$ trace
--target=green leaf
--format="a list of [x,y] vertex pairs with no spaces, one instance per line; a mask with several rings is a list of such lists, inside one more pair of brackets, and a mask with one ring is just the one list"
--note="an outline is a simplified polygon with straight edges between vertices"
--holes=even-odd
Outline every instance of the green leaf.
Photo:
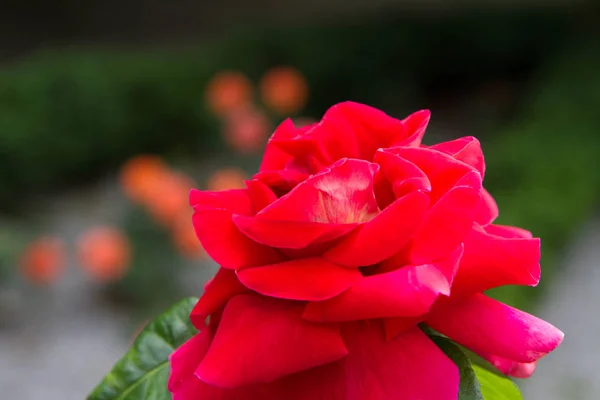
[[473,369],[479,381],[484,400],[524,400],[517,386],[508,378],[497,374],[477,365],[473,365]]
[[169,368],[168,357],[174,350],[194,335],[196,331],[189,321],[189,315],[197,299],[193,298],[188,298],[179,302],[153,321],[139,334],[132,347],[88,397],[88,400],[171,400],[171,395],[167,389],[167,382],[169,374]]
[[460,376],[460,382],[458,400],[488,400],[488,398],[482,395],[477,377],[469,358],[460,348],[449,339],[435,335],[430,336],[430,338],[457,366],[459,368]]

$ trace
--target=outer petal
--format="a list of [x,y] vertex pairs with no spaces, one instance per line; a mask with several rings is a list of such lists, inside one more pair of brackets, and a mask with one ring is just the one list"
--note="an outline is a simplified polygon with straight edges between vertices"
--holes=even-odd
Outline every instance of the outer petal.
[[379,148],[386,147],[399,142],[405,143],[409,134],[408,130],[403,122],[394,118],[375,108],[354,102],[344,102],[331,107],[325,114],[321,122],[314,128],[313,133],[320,146],[322,158],[330,163],[345,157],[371,160],[375,151]]
[[[451,287],[452,285],[458,270],[459,263],[462,257],[464,249],[464,246],[461,244],[445,255],[431,262],[444,276],[448,282]],[[396,270],[410,264],[410,261],[408,251],[411,249],[405,248],[388,259],[375,266],[372,271],[375,274],[379,274]]]
[[398,141],[393,145],[399,145],[415,147],[419,146],[424,135],[430,119],[431,114],[429,110],[420,110],[403,119],[402,122],[405,126],[409,136],[403,140]]
[[193,325],[200,330],[204,328],[206,324],[206,318],[211,314],[215,312],[225,305],[229,299],[236,295],[249,291],[239,280],[234,271],[228,269],[220,268],[214,278],[209,281],[205,287],[203,294],[191,312],[190,319]]
[[262,182],[258,180],[254,179],[245,182],[252,206],[254,215],[278,199],[273,191],[266,185]]
[[325,300],[340,294],[362,278],[361,273],[356,269],[350,269],[339,266],[320,258],[310,258],[290,261],[278,264],[241,270],[236,273],[243,284],[247,287],[259,293],[267,296],[285,299],[311,301]]
[[226,387],[234,387],[250,383],[270,382],[283,376],[335,361],[345,356],[347,351],[338,328],[330,325],[314,324],[304,320],[300,316],[303,307],[297,303],[251,295],[242,294],[235,297],[228,302],[221,319],[218,329],[207,353],[196,371],[196,375],[205,382],[215,386]]
[[200,210],[195,212],[193,218],[193,223],[196,234],[206,252],[220,265],[226,268],[235,269],[245,267],[277,263],[281,260],[280,255],[273,249],[267,246],[262,245],[253,241],[239,231],[232,221],[232,215],[228,210]]
[[429,203],[429,197],[422,192],[413,192],[397,200],[368,222],[354,231],[339,244],[325,253],[323,257],[337,264],[351,267],[373,265],[390,257],[402,249],[408,242],[426,213]]
[[348,346],[349,354],[344,360],[348,389],[345,397],[339,397],[348,400],[387,400],[410,399],[429,400],[456,399],[458,395],[459,375],[457,366],[441,352],[425,334],[415,327],[391,341],[386,342],[380,324],[370,321],[347,324],[343,330],[344,339]]
[[308,303],[304,312],[303,317],[309,320],[323,322],[331,322],[350,321],[388,317],[413,316],[420,316],[428,311],[440,294],[448,295],[450,290],[447,280],[435,265],[428,264],[415,266],[409,266],[390,272],[378,275],[368,276],[338,296],[325,301]]
[[190,339],[180,347],[169,357],[170,365],[170,374],[168,382],[168,389],[172,392],[177,392],[182,386],[186,380],[195,379],[194,372],[198,365],[204,357],[209,346],[212,338],[208,329],[204,329]]
[[508,239],[513,238],[533,239],[533,235],[531,232],[521,228],[512,226],[496,225],[488,225],[482,228],[488,234]]
[[444,142],[431,146],[430,148],[449,154],[456,159],[469,165],[476,169],[480,174],[483,177],[485,173],[485,166],[484,157],[481,148],[480,142],[475,137],[464,137],[455,140]]
[[344,324],[342,333],[349,350],[349,355],[336,362],[311,369],[301,373],[288,376],[268,385],[264,392],[264,399],[273,400],[366,400],[396,400],[400,399],[427,400],[456,399],[458,394],[459,375],[457,367],[418,329],[414,327],[390,342],[386,341],[383,335],[381,324],[375,321]]
[[[171,355],[170,360],[171,371],[168,384],[168,389],[173,393],[173,400],[186,400],[195,399],[218,400],[266,400],[264,389],[256,385],[252,386],[244,386],[234,389],[223,389],[209,385],[200,380],[195,374],[195,370],[206,354],[210,345],[212,339],[212,335],[209,329],[204,329],[179,348]],[[273,397],[272,400],[277,399]]]
[[237,189],[222,191],[203,191],[192,189],[190,192],[190,204],[194,209],[199,211],[202,210],[223,209],[235,213],[245,215],[253,215],[253,210],[252,203],[250,199],[248,191],[244,189]]
[[463,301],[450,301],[435,307],[429,315],[426,321],[429,326],[455,341],[479,354],[492,354],[521,363],[530,363],[536,361],[556,348],[562,341],[564,334],[552,325],[538,318],[489,298],[481,294],[477,294]]
[[415,327],[425,319],[425,315],[421,316],[415,317],[404,317],[384,318],[383,321],[384,329],[386,340],[391,340],[395,338],[399,335]]
[[521,230],[513,230],[507,227],[489,225],[486,230],[514,237],[502,237],[487,233],[481,228],[475,228],[470,232],[465,241],[465,251],[453,289],[453,295],[463,296],[484,291],[496,287],[507,285],[517,285],[536,286],[540,279],[540,239],[533,238],[515,237],[515,235],[524,235],[529,232]]
[[529,378],[534,372],[536,368],[536,362],[528,363],[521,363],[517,362],[493,355],[489,354],[478,354],[488,361],[503,374],[517,378]]
[[281,149],[281,147],[276,144],[277,141],[286,140],[290,140],[297,136],[297,131],[291,119],[286,119],[276,128],[266,147],[262,162],[260,166],[260,171],[283,169],[293,157],[289,152]]
[[498,207],[495,201],[488,191],[484,189],[481,190],[482,201],[477,213],[475,221],[481,225],[487,225],[492,223],[498,216],[499,212]]
[[348,119],[343,110],[350,104],[356,104],[348,102],[349,103],[342,103],[332,106],[325,114],[320,122],[313,128],[312,133],[315,137],[317,157],[325,164],[331,164],[340,159],[347,158],[360,158],[358,138],[353,125]]
[[[267,400],[260,387],[256,387],[256,385],[244,386],[233,389],[224,389],[206,384],[194,375],[192,375],[193,378],[186,380],[177,391],[173,392],[172,400],[194,400],[198,399],[217,400]],[[268,399],[276,400],[274,398],[268,397]]]
[[478,189],[466,186],[457,186],[451,190],[436,203],[427,213],[423,222],[413,237],[410,246],[410,257],[414,264],[424,263],[444,256],[461,244],[471,229],[480,198]]

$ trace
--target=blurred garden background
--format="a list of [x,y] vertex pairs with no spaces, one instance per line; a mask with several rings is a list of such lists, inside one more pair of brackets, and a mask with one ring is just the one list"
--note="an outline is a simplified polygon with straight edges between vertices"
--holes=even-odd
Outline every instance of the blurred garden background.
[[223,189],[237,187],[257,170],[262,150],[274,126],[289,116],[299,125],[318,120],[329,106],[346,99],[370,104],[400,118],[425,107],[433,112],[425,143],[471,135],[481,139],[488,166],[485,184],[500,205],[499,223],[523,226],[542,238],[542,282],[539,289],[510,287],[492,294],[515,306],[538,313],[567,333],[564,346],[541,363],[531,382],[520,383],[527,399],[600,399],[600,380],[596,372],[600,323],[591,311],[600,303],[600,76],[600,10],[594,1],[560,0],[549,1],[331,0],[326,2],[289,0],[219,1],[92,0],[84,2],[5,1],[0,8],[0,374],[2,399],[82,399],[114,364],[149,318],[181,297],[198,294],[215,269],[194,236],[187,199],[189,188]]

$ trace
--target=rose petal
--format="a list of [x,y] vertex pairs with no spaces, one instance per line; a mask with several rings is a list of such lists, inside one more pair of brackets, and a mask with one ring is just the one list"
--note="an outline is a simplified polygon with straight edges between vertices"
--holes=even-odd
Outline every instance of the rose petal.
[[427,336],[416,327],[409,330],[390,341],[385,340],[380,324],[368,321],[346,324],[342,332],[350,354],[344,360],[348,388],[346,396],[337,398],[348,400],[386,400],[409,399],[429,400],[456,399],[458,394],[459,376],[458,368]]
[[533,235],[531,232],[521,228],[511,226],[497,225],[487,225],[482,229],[487,233],[491,235],[497,236],[508,239],[515,238],[532,239]]
[[419,264],[428,262],[444,256],[458,247],[464,240],[471,229],[480,198],[478,189],[464,186],[459,186],[452,189],[444,196],[428,211],[420,227],[412,238],[410,246],[410,257],[413,263]]
[[312,133],[314,137],[317,151],[317,158],[322,161],[325,165],[331,164],[340,159],[347,158],[360,158],[358,138],[355,132],[355,127],[347,118],[344,114],[343,109],[347,103],[340,103],[330,108],[325,114],[320,122],[313,128]]
[[388,317],[413,316],[420,316],[428,311],[440,294],[448,295],[450,290],[447,280],[437,267],[429,264],[414,266],[407,266],[391,272],[366,277],[341,294],[328,300],[308,303],[302,317],[312,321],[325,322],[339,322]]
[[402,317],[384,318],[383,321],[384,329],[386,340],[391,340],[395,338],[399,335],[413,328],[424,320],[426,316],[422,316],[414,317]]
[[392,186],[394,195],[398,198],[413,191],[419,191],[430,192],[432,188],[429,180],[426,174],[418,167],[413,163],[385,149],[380,149],[375,154],[374,161],[379,164],[383,173]]
[[378,209],[373,190],[373,182],[374,176],[378,169],[378,165],[362,160],[344,159],[335,163],[328,169],[311,177],[297,186],[293,190],[270,205],[257,214],[257,218],[265,220],[310,222],[339,224],[365,222],[377,213]]
[[239,231],[232,221],[232,216],[229,211],[216,209],[214,210],[202,210],[194,212],[193,223],[196,234],[206,252],[220,265],[225,268],[235,269],[245,267],[277,263],[281,260],[280,255],[273,249],[255,242],[250,239]]
[[384,340],[380,324],[359,322],[346,325],[343,330],[344,339],[351,349],[348,355],[338,361],[286,376],[268,384],[243,386],[238,389],[245,392],[248,397],[236,397],[238,390],[212,388],[212,392],[202,391],[189,398],[224,400],[364,400],[386,400],[409,399],[430,400],[455,399],[458,393],[459,376],[457,367],[418,329],[413,328],[389,343]]
[[493,355],[489,354],[478,354],[488,361],[503,374],[516,378],[529,378],[534,372],[536,368],[536,362],[528,363],[521,363],[517,362]]
[[429,326],[460,344],[478,353],[487,353],[522,363],[530,363],[536,361],[556,348],[562,341],[564,334],[552,325],[536,317],[506,305],[481,294],[477,294],[463,301],[450,301],[441,303],[432,310],[426,321]]
[[[503,237],[490,234],[479,228],[474,228],[465,239],[465,250],[453,288],[453,295],[464,296],[485,291],[492,288],[507,285],[516,285],[535,286],[539,283],[541,271],[539,262],[540,258],[540,240],[535,238]],[[503,227],[490,225],[484,229],[508,235],[527,234],[521,230],[513,230]]]
[[464,245],[460,244],[457,248],[442,258],[438,259],[431,263],[433,265],[443,274],[447,281],[450,287],[452,287],[455,278],[459,269],[459,265],[462,259],[464,251]]
[[485,173],[485,166],[484,157],[481,148],[480,142],[475,137],[463,137],[458,139],[450,141],[439,143],[432,146],[430,148],[449,154],[456,159],[469,165],[476,169],[480,174],[483,177]]
[[168,383],[168,390],[172,392],[178,391],[186,380],[195,379],[194,372],[206,353],[210,344],[212,337],[208,329],[204,329],[195,335],[181,346],[169,357],[170,365],[170,373]]
[[303,249],[310,245],[315,244],[324,243],[341,237],[349,233],[356,228],[359,224],[340,224],[309,222],[286,221],[270,220],[234,215],[233,222],[238,229],[248,238],[267,246],[285,249]]
[[200,330],[204,328],[206,324],[206,318],[226,304],[228,300],[234,296],[248,291],[248,288],[240,282],[234,271],[228,269],[220,268],[216,275],[206,284],[203,294],[198,301],[191,312],[190,319],[193,325]]
[[256,179],[245,181],[245,182],[250,200],[252,205],[253,211],[253,215],[257,213],[278,199],[273,191],[266,185],[262,182]]
[[475,219],[476,222],[481,225],[487,225],[492,223],[498,216],[499,212],[498,207],[495,201],[488,191],[482,188],[481,192],[482,200]]
[[229,389],[225,390],[217,387],[206,384],[195,375],[195,371],[207,352],[212,339],[212,335],[209,329],[204,329],[189,340],[172,354],[170,358],[171,371],[168,384],[168,389],[173,393],[173,400],[207,399],[214,400],[265,400],[264,394],[258,385],[250,386],[244,386],[234,389]]
[[300,171],[283,169],[285,170],[266,170],[255,174],[253,178],[260,181],[280,194],[284,194],[291,190],[294,187],[309,177],[308,173]]
[[[386,149],[386,151],[397,155],[414,164],[425,173],[431,184],[431,190],[430,197],[433,204],[447,194],[451,189],[455,187],[462,178],[469,173],[475,171],[472,167],[462,162],[455,159],[449,155],[431,148],[397,147]],[[481,190],[481,176],[478,182],[477,191]]]
[[[344,102],[331,107],[325,114],[322,120],[312,131],[318,144],[322,159],[331,163],[341,158],[356,158],[371,160],[377,148],[387,147],[398,142],[406,142],[410,133],[403,122],[394,118],[375,108],[353,102]],[[413,142],[418,139],[412,138]]]
[[281,123],[275,130],[266,146],[262,162],[260,166],[260,171],[276,170],[284,168],[293,157],[290,153],[281,149],[281,148],[272,142],[283,139],[291,139],[297,135],[297,131],[292,120],[288,118]]
[[233,389],[224,389],[206,384],[194,375],[192,375],[193,378],[186,380],[177,391],[173,393],[172,400],[185,400],[196,399],[219,400],[265,400],[270,399],[275,400],[275,398],[269,397],[265,397],[261,387],[256,387],[256,385],[244,386]]
[[252,204],[247,190],[243,189],[237,189],[221,191],[203,191],[192,189],[190,193],[189,201],[191,206],[196,210],[200,211],[200,210],[223,209],[235,213],[245,215],[252,215]]
[[426,212],[429,204],[429,199],[427,195],[421,192],[413,192],[397,200],[371,220],[357,229],[335,246],[325,253],[323,257],[337,264],[351,267],[372,265],[392,256],[407,244]]
[[[435,260],[430,263],[436,267],[445,277],[451,287],[456,276],[461,258],[465,247],[461,244],[457,248],[442,257]],[[371,274],[380,274],[396,270],[410,264],[410,261],[408,252],[410,249],[405,248],[388,259],[380,263],[373,268]]]
[[285,299],[309,301],[316,301],[328,299],[341,293],[363,277],[357,269],[344,268],[320,258],[309,258],[290,261],[278,264],[240,270],[237,274],[241,282],[247,287],[263,295]]
[[424,135],[430,119],[431,114],[429,110],[420,110],[403,119],[402,122],[405,125],[408,137],[392,144],[394,145],[398,145],[415,147],[419,146]]
[[225,308],[218,328],[208,351],[196,371],[196,375],[205,382],[215,386],[226,387],[234,387],[250,383],[270,382],[280,377],[334,361],[348,354],[338,328],[332,325],[314,324],[301,318],[302,304],[252,295],[242,294],[231,299]]

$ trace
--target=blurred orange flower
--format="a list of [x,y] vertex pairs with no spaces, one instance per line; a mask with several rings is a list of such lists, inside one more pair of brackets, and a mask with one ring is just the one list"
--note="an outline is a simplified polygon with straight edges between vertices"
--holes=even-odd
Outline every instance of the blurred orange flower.
[[164,175],[158,183],[156,187],[156,191],[151,198],[149,198],[146,204],[151,215],[161,224],[167,226],[171,226],[182,211],[189,209],[189,193],[191,188],[195,186],[194,182],[187,176],[180,173],[171,172]]
[[251,103],[253,94],[253,90],[252,85],[248,78],[242,73],[234,71],[223,71],[214,75],[207,85],[205,93],[205,99],[209,108],[217,115],[223,115],[227,113]]
[[247,177],[246,173],[242,170],[238,168],[225,168],[216,171],[207,181],[207,189],[211,191],[216,191],[234,189],[245,188],[244,181]]
[[186,257],[193,259],[204,258],[206,254],[202,245],[196,236],[192,221],[192,214],[191,209],[187,212],[183,212],[178,218],[176,223],[174,224],[172,234],[174,244],[179,253]]
[[33,284],[42,285],[47,285],[57,280],[62,273],[64,269],[66,259],[64,242],[60,238],[49,236],[45,236],[37,239],[30,243],[25,249],[21,255],[20,262],[20,270],[23,277]]
[[77,242],[78,257],[81,266],[89,275],[102,282],[107,282],[119,280],[125,275],[129,266],[130,258],[130,246],[128,238],[117,228],[106,226],[99,226],[90,229],[83,233],[79,238]]
[[282,67],[274,67],[265,73],[260,82],[260,91],[263,101],[269,108],[282,115],[294,114],[298,112],[305,106],[308,99],[308,85],[303,75],[296,69],[292,67]]
[[225,117],[224,136],[227,143],[235,150],[241,153],[247,154],[263,150],[270,132],[271,125],[267,116],[262,112],[252,107],[245,107],[232,112]]
[[163,177],[168,171],[166,164],[158,157],[150,155],[139,155],[126,162],[121,169],[120,178],[120,183],[125,193],[131,200],[136,202],[145,203],[148,199],[154,195],[157,185]]

